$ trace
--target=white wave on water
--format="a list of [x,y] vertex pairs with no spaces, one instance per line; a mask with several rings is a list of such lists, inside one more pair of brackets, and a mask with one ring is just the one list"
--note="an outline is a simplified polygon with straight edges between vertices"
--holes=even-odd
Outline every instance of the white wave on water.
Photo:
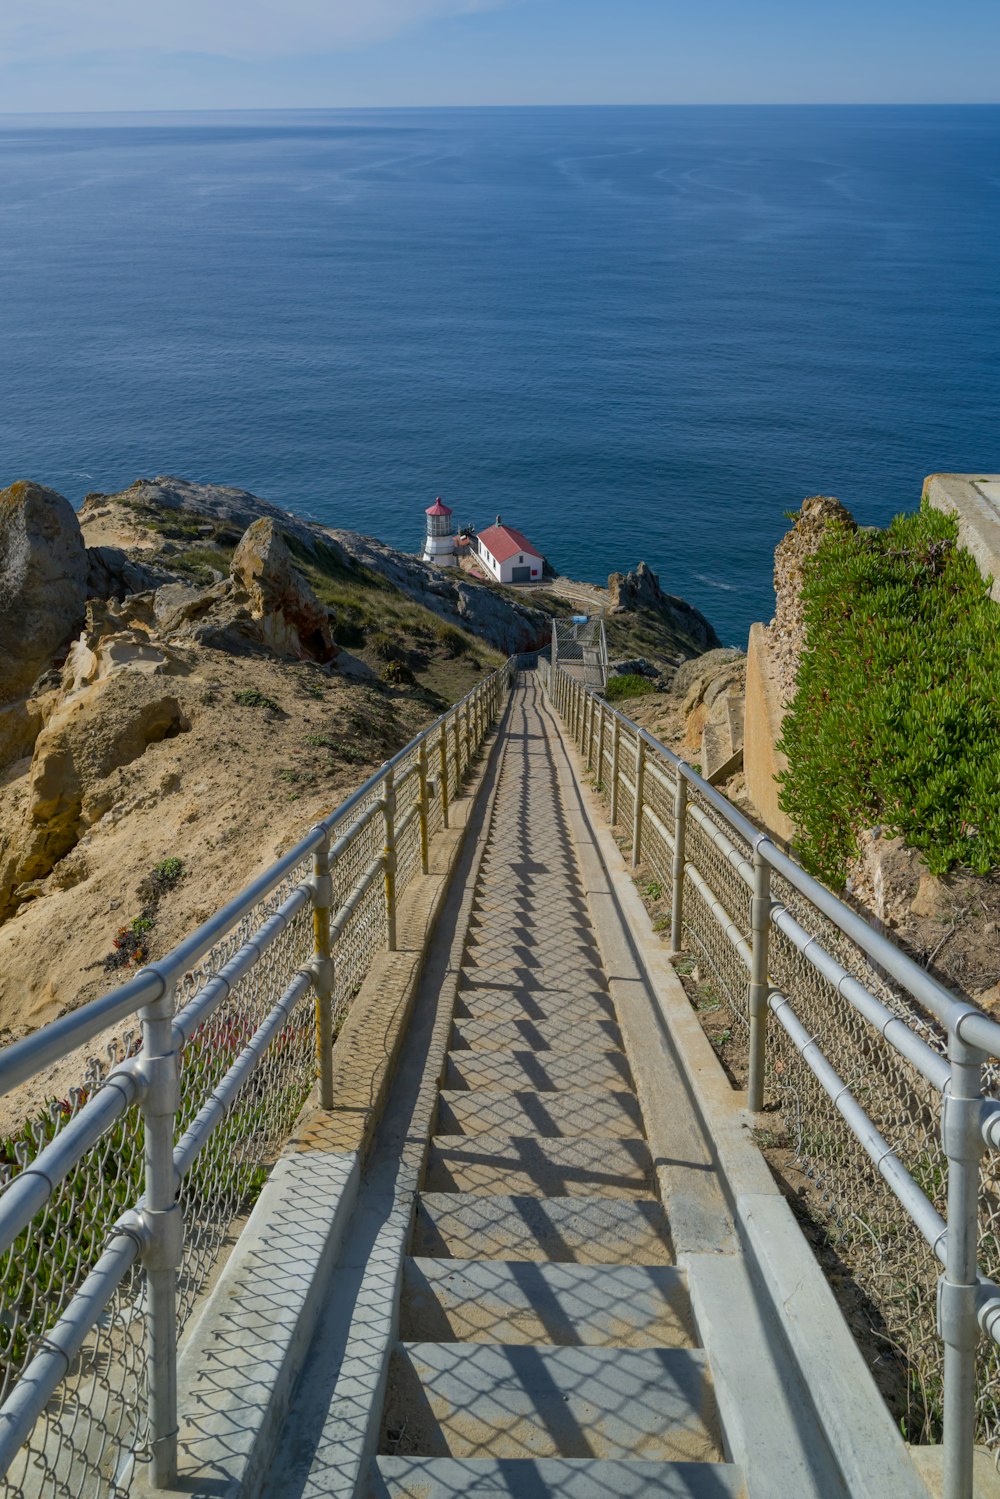
[[695,577],[707,586],[724,591],[735,592],[739,592],[739,585],[706,576],[700,573],[695,573]]

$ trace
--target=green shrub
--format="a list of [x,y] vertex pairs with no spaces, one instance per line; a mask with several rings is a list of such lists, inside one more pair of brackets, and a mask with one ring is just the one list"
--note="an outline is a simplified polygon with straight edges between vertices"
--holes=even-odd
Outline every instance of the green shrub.
[[280,705],[274,700],[255,688],[234,689],[234,698],[238,705],[245,707],[261,707],[267,710],[269,715],[276,715],[282,712]]
[[397,662],[403,659],[405,651],[400,641],[386,630],[378,630],[371,633],[368,638],[368,645],[378,659],[388,662]]
[[434,635],[438,644],[447,655],[452,658],[461,656],[468,650],[471,643],[468,637],[458,628],[444,621],[441,621],[434,626]]
[[657,691],[655,684],[646,677],[638,674],[612,675],[608,680],[604,695],[609,702],[617,701],[650,693]]
[[795,696],[786,717],[781,745],[790,766],[782,778],[781,803],[799,830],[795,845],[806,866],[833,884],[842,884],[861,829],[879,824],[923,852],[933,873],[961,864],[982,875],[1000,864],[1000,615],[970,553],[958,546],[956,520],[925,506],[918,514],[897,517],[886,531],[858,531],[837,524],[805,567],[803,597],[806,634]]
[[391,659],[385,663],[380,673],[380,680],[386,684],[394,686],[413,685],[416,679],[411,669],[399,660]]

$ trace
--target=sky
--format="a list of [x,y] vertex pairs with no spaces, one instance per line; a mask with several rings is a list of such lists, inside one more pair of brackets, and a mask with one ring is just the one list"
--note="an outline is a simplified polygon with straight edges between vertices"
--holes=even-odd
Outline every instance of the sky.
[[442,105],[777,103],[1000,103],[1000,3],[996,0],[723,0],[0,0],[0,101],[4,112],[359,107]]

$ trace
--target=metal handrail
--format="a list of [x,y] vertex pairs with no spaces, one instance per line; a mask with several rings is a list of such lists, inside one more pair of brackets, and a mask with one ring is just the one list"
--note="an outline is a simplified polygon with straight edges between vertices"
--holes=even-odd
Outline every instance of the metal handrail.
[[[44,1336],[0,1410],[0,1475],[6,1472],[136,1258],[144,1267],[149,1380],[149,1423],[154,1484],[172,1488],[177,1477],[176,1346],[177,1271],[182,1259],[184,1226],[177,1196],[179,1185],[303,1000],[311,993],[316,1001],[317,1072],[321,1107],[333,1107],[332,1054],[333,953],[376,882],[384,883],[384,944],[393,950],[399,885],[396,850],[419,821],[418,854],[409,874],[426,870],[431,795],[440,799],[442,827],[448,827],[449,785],[457,789],[502,707],[517,668],[512,657],[423,730],[286,853],[163,958],[147,966],[130,981],[0,1052],[0,1094],[7,1093],[112,1026],[139,1015],[143,1031],[142,1050],[119,1065],[47,1146],[14,1177],[0,1197],[0,1254],[4,1254],[53,1198],[61,1184],[132,1106],[139,1106],[145,1124],[145,1193],[108,1228],[104,1251]],[[298,914],[312,906],[315,948],[311,962],[296,971],[177,1140],[181,1056],[197,1032],[252,970]],[[174,1009],[177,984],[312,856],[312,869],[181,1009]],[[373,821],[382,818],[384,843],[335,907],[332,880],[338,865]],[[415,804],[396,819],[396,796],[418,776]],[[428,776],[428,748],[437,740],[438,779]]]
[[[944,1499],[971,1499],[975,1427],[975,1355],[979,1328],[1000,1345],[1000,1289],[978,1272],[979,1164],[984,1148],[1000,1146],[1000,1104],[983,1096],[982,1069],[988,1057],[1000,1057],[1000,1024],[971,1003],[957,997],[812,876],[668,746],[599,697],[599,693],[554,662],[539,673],[588,771],[594,762],[595,721],[599,722],[596,784],[607,794],[613,821],[617,821],[620,782],[627,787],[633,806],[631,863],[641,863],[644,830],[648,824],[671,855],[671,944],[675,953],[682,951],[684,888],[688,881],[749,975],[746,988],[750,1046],[747,1104],[754,1113],[763,1107],[768,1015],[779,1023],[944,1268],[938,1287],[938,1331],[944,1346]],[[779,930],[801,955],[868,1024],[931,1085],[941,1099],[941,1136],[948,1164],[947,1223],[879,1131],[793,1010],[790,998],[776,989],[769,978],[769,933]],[[843,967],[769,889],[773,872],[929,1014],[947,1036],[947,1059]],[[749,932],[744,933],[686,851],[686,826],[690,818],[751,892]],[[655,780],[674,797],[674,828],[667,828],[646,797],[646,781]],[[634,777],[626,777],[619,764],[619,746],[627,735],[634,742]],[[612,724],[611,786],[604,787],[606,724]],[[720,818],[721,827],[701,809],[706,805]],[[702,806],[693,805],[688,793],[695,792]],[[926,1024],[915,1010],[913,1024]],[[745,852],[723,829],[747,846]]]

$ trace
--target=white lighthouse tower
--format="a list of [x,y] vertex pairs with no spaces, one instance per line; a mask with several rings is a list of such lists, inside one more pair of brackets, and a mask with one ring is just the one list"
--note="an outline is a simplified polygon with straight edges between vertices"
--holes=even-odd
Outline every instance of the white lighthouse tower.
[[424,561],[439,566],[454,566],[456,562],[455,548],[452,519],[452,510],[444,504],[439,495],[433,505],[426,509],[426,536],[422,557]]

